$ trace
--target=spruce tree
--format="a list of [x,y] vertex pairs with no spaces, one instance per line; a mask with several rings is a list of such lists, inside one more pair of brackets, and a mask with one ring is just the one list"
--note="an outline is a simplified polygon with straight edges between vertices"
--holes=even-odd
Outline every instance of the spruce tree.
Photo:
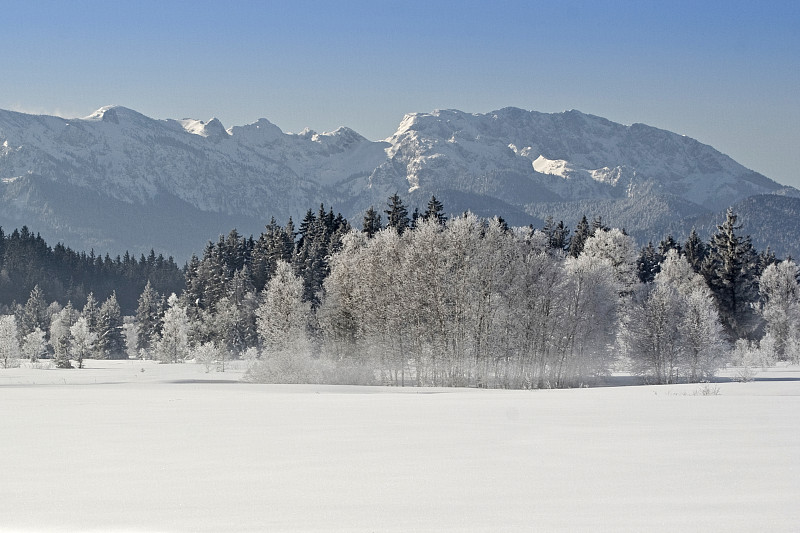
[[660,269],[660,264],[663,259],[663,256],[657,252],[651,241],[640,251],[639,257],[637,260],[637,272],[639,279],[642,283],[649,283],[653,282]]
[[662,258],[666,256],[669,250],[673,249],[679,252],[681,251],[681,247],[679,243],[674,239],[672,235],[669,235],[660,241],[658,251]]
[[586,241],[593,232],[590,228],[588,221],[584,214],[581,220],[576,227],[574,234],[570,241],[569,251],[569,255],[574,258],[577,258],[583,250]]
[[374,207],[371,206],[366,212],[363,219],[362,231],[371,239],[376,233],[382,229],[381,215],[375,211]]
[[99,311],[99,307],[93,293],[91,291],[87,297],[87,301],[83,308],[81,315],[85,318],[90,332],[97,334]]
[[120,309],[116,297],[116,293],[112,293],[110,297],[102,304],[99,310],[97,328],[96,356],[100,359],[122,359],[126,358],[124,338],[122,330],[123,322]]
[[410,223],[407,210],[398,194],[396,193],[389,197],[387,204],[387,208],[384,212],[387,216],[387,227],[394,228],[401,235],[409,227]]
[[757,275],[757,265],[758,257],[752,245],[750,236],[741,236],[739,232],[743,226],[736,224],[737,216],[730,207],[726,214],[726,221],[717,227],[718,231],[712,236],[708,254],[702,266],[702,273],[711,289],[718,304],[720,316],[727,333],[732,339],[749,338],[754,334],[757,326],[757,318],[752,305],[758,298]]
[[707,246],[702,242],[694,228],[693,228],[687,240],[684,244],[682,250],[683,254],[696,273],[700,273],[704,261],[707,254]]
[[436,199],[436,197],[432,195],[427,205],[426,211],[422,214],[423,220],[434,220],[443,226],[447,220],[444,212],[444,207],[442,203]]
[[24,337],[38,328],[43,331],[49,330],[49,323],[47,310],[48,306],[45,300],[43,292],[38,283],[31,292],[29,298],[24,306],[18,319],[19,334]]
[[158,292],[153,289],[149,280],[139,298],[135,318],[135,325],[138,342],[138,348],[149,352],[152,348],[160,332],[164,303],[163,299]]
[[567,251],[569,247],[569,231],[562,220],[556,225],[552,216],[548,216],[542,231],[547,235],[549,247],[554,250]]

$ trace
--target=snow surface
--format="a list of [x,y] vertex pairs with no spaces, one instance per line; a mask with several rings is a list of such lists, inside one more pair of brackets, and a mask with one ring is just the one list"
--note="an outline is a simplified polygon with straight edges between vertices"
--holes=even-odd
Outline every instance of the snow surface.
[[[0,531],[292,531],[796,531],[800,513],[800,438],[800,368],[781,368],[759,373],[757,382],[530,391],[455,389],[258,385],[237,383],[241,370],[206,373],[203,365],[162,365],[138,361],[89,362],[85,370],[0,369],[0,480]],[[719,395],[698,395],[704,387],[718,388]]]

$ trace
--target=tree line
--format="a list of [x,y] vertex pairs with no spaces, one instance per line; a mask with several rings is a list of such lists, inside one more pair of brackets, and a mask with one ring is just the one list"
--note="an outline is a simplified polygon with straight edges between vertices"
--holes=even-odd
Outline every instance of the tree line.
[[180,293],[163,291],[149,281],[139,296],[133,320],[123,325],[114,296],[78,313],[69,306],[53,309],[32,292],[27,303],[0,324],[0,347],[5,330],[16,328],[13,335],[28,354],[50,352],[65,365],[79,351],[82,357],[142,357],[177,363],[191,358],[219,365],[240,356],[250,360],[249,380],[268,382],[312,381],[518,388],[583,386],[623,367],[656,383],[706,380],[735,356],[738,363],[799,358],[800,313],[797,266],[789,259],[780,262],[768,250],[757,253],[731,210],[709,242],[702,242],[694,231],[683,244],[669,237],[641,248],[624,231],[584,217],[573,231],[549,218],[542,228],[509,228],[500,217],[485,221],[469,213],[446,218],[443,205],[433,196],[424,211],[410,214],[396,193],[381,211],[369,208],[358,230],[331,209],[309,210],[296,230],[291,218],[283,227],[272,220],[257,239],[232,232],[207,245],[201,257],[193,257],[184,269],[185,287]]
[[167,258],[151,250],[148,256],[143,255],[138,259],[127,252],[113,259],[107,254],[103,256],[95,255],[94,251],[78,253],[60,243],[50,247],[40,235],[33,233],[24,226],[7,235],[0,226],[0,312],[12,313],[17,303],[24,303],[37,285],[47,302],[57,302],[63,306],[70,302],[76,306],[85,306],[90,292],[96,299],[105,300],[114,292],[123,313],[130,314],[135,310],[138,298],[148,281],[161,292],[181,292],[184,287],[184,273],[171,257]]

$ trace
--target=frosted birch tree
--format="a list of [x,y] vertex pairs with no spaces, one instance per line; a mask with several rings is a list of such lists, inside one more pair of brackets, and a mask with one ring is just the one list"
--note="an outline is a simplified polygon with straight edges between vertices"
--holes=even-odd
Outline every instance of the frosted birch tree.
[[551,385],[559,387],[583,385],[588,378],[605,375],[609,370],[614,358],[613,350],[614,336],[617,326],[620,286],[617,268],[611,260],[601,256],[583,253],[576,259],[569,257],[565,264],[567,278],[563,303],[564,307],[563,337],[556,351],[557,359],[553,364]]
[[616,275],[616,280],[619,285],[621,295],[631,295],[638,282],[637,264],[638,252],[635,240],[618,229],[605,230],[601,228],[596,230],[594,234],[587,239],[582,252],[586,256],[606,259],[611,263]]
[[760,312],[766,322],[766,345],[771,341],[776,359],[797,362],[800,357],[798,350],[800,346],[800,287],[798,283],[798,267],[793,261],[787,260],[779,263],[770,265],[765,269],[760,278],[759,287],[761,301]]

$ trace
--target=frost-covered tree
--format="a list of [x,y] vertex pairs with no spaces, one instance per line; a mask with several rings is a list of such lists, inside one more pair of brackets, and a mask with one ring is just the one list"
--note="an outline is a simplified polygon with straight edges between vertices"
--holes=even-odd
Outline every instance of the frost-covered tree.
[[311,310],[310,303],[303,300],[303,281],[293,273],[290,264],[279,261],[274,275],[268,284],[262,297],[262,301],[256,312],[258,333],[262,344],[262,358],[251,367],[248,373],[248,379],[261,382],[298,383],[322,381],[322,372],[320,363],[311,357],[311,344],[308,334],[308,326]]
[[682,310],[679,331],[683,350],[680,369],[684,377],[690,382],[694,382],[710,379],[725,362],[728,344],[725,340],[724,332],[713,297],[708,287],[695,287],[687,294],[682,295]]
[[620,230],[615,228],[608,230],[598,228],[585,242],[582,253],[590,257],[605,259],[610,262],[615,272],[616,281],[619,285],[621,294],[630,296],[638,282],[637,265],[638,254],[635,241],[632,237],[626,235]]
[[97,338],[95,345],[95,356],[99,359],[121,359],[127,356],[125,349],[123,330],[123,319],[119,305],[117,301],[116,294],[112,293],[109,297],[100,307],[97,318],[97,324],[96,328]]
[[657,383],[674,383],[678,380],[681,358],[680,328],[681,320],[681,296],[678,291],[666,284],[657,283],[641,287],[630,302],[620,335],[623,351],[630,359],[633,373],[649,376]]
[[69,302],[62,310],[52,316],[50,326],[50,343],[53,349],[54,364],[59,368],[72,368],[70,361],[73,340],[70,330],[71,326],[77,321],[79,314]]
[[167,309],[164,315],[161,337],[156,344],[155,349],[156,356],[161,362],[174,363],[183,362],[189,355],[190,350],[189,339],[190,323],[186,309],[180,302],[177,296],[173,292],[167,300]]
[[137,335],[137,343],[139,350],[151,351],[153,344],[157,341],[161,326],[161,320],[163,313],[164,302],[162,297],[152,286],[149,280],[139,298],[135,318],[135,328]]
[[2,315],[0,318],[0,364],[4,368],[9,368],[19,366],[20,349],[15,315]]
[[22,343],[22,349],[24,356],[30,360],[30,362],[36,362],[47,353],[46,333],[37,327],[25,336]]
[[195,361],[204,365],[206,372],[210,371],[212,367],[224,359],[224,350],[220,350],[214,342],[206,342],[196,347],[194,351]]
[[354,366],[367,364],[361,351],[360,318],[362,306],[360,296],[362,267],[359,256],[369,237],[366,232],[351,231],[344,239],[341,251],[332,257],[330,263],[331,271],[324,283],[324,298],[317,312],[317,316],[321,329],[327,356],[340,365]]
[[19,333],[23,338],[37,328],[43,331],[47,331],[49,327],[48,306],[44,294],[38,283],[31,292],[28,300],[22,308],[17,320]]
[[290,265],[280,260],[277,266],[275,274],[268,284],[256,313],[258,334],[264,351],[268,356],[272,354],[287,351],[302,352],[306,353],[310,351],[310,343],[307,332],[308,322],[310,315],[310,305],[303,301],[303,287],[302,280],[294,275]]
[[72,339],[72,355],[77,362],[79,369],[83,368],[83,363],[84,359],[90,356],[94,351],[94,347],[97,337],[96,333],[92,332],[89,326],[88,321],[85,316],[80,316],[70,328],[70,332]]
[[798,361],[800,354],[796,351],[800,345],[800,287],[797,282],[800,272],[794,261],[786,260],[776,264],[771,264],[766,267],[760,278],[759,287],[761,298],[760,312],[766,322],[766,336],[772,340],[776,359],[787,360]]
[[564,301],[560,304],[564,306],[563,346],[559,351],[559,357],[556,363],[554,386],[573,386],[582,384],[587,377],[602,375],[608,371],[613,361],[613,353],[612,349],[618,317],[618,296],[620,289],[617,270],[608,258],[585,253],[576,258],[567,259],[565,266],[567,276]]
[[655,278],[655,282],[641,289],[631,303],[621,329],[620,338],[624,350],[631,360],[633,372],[646,376],[658,383],[673,383],[682,378],[692,382],[710,378],[723,363],[727,346],[713,297],[702,276],[694,272],[688,261],[673,248],[668,250],[660,271]]
[[680,255],[676,250],[670,249],[661,263],[660,270],[653,280],[672,286],[682,294],[687,295],[696,289],[708,289],[703,277],[697,274],[693,269],[691,265],[685,257]]

